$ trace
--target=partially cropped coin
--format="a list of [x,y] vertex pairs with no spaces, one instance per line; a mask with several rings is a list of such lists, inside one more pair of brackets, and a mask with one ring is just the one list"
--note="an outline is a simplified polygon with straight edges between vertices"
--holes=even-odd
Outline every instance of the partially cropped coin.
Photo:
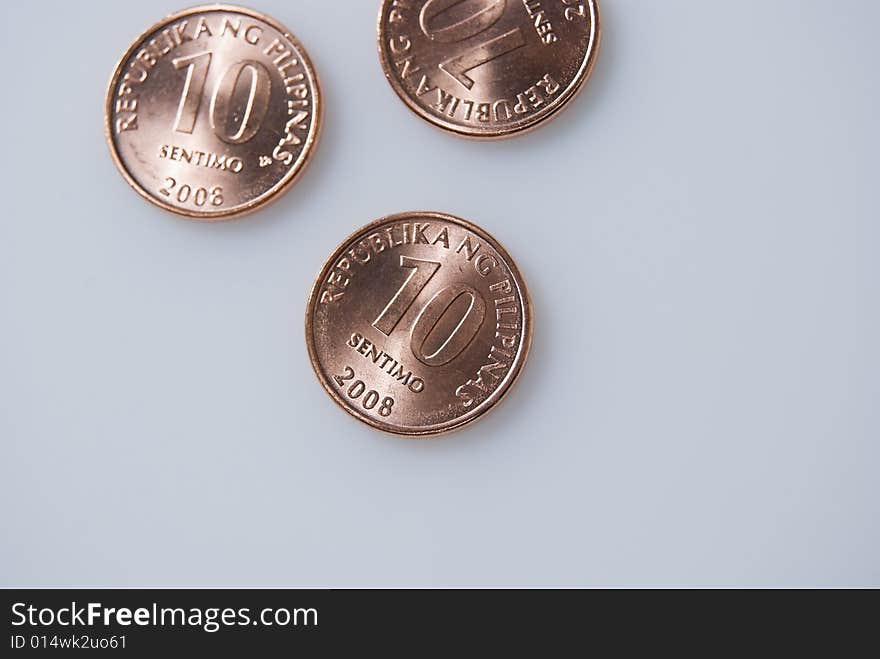
[[502,399],[519,375],[528,353],[533,325],[532,309],[522,276],[506,250],[486,231],[460,218],[436,212],[411,212],[386,217],[367,225],[346,239],[325,262],[311,291],[306,314],[306,339],[312,366],[323,387],[344,410],[374,428],[405,436],[430,436],[452,431],[480,417]]
[[379,53],[386,77],[397,94],[416,114],[439,127],[464,136],[480,138],[499,138],[527,131],[555,115],[577,94],[590,74],[599,48],[600,30],[597,0],[383,0],[378,23]]
[[275,199],[293,183],[312,157],[321,128],[322,103],[318,78],[304,48],[287,29],[269,17],[238,6],[211,5],[187,9],[166,18],[143,33],[123,55],[111,79],[106,96],[105,132],[113,158],[128,183],[144,198],[165,209],[192,218],[207,220],[228,218],[250,212]]

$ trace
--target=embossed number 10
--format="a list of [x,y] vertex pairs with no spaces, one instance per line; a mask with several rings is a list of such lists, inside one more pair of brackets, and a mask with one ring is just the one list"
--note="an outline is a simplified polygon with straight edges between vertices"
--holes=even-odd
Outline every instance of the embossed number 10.
[[[497,23],[503,15],[507,6],[507,0],[429,0],[424,4],[419,17],[421,29],[431,40],[442,43],[459,43],[483,33]],[[518,27],[467,50],[463,53],[440,63],[439,68],[448,74],[469,90],[473,87],[475,81],[466,75],[469,71],[511,52],[525,45],[525,38]],[[445,27],[432,27],[437,18],[454,8],[457,14],[449,19],[450,24]],[[465,18],[459,18],[464,12],[468,12]]]
[[[231,65],[220,79],[211,97],[209,113],[211,124],[215,134],[222,141],[232,144],[242,144],[253,138],[259,130],[269,106],[271,87],[270,74],[261,63],[249,59]],[[173,59],[172,63],[176,69],[186,68],[186,75],[174,125],[174,131],[192,134],[195,127],[196,119],[201,103],[212,55],[210,51]],[[247,101],[239,126],[231,135],[227,129],[232,110],[232,98],[241,78],[247,72],[250,78]]]
[[[411,350],[420,361],[429,366],[442,366],[456,358],[476,336],[484,320],[486,305],[482,295],[472,287],[465,284],[450,284],[439,291],[423,306],[414,323],[411,332]],[[440,263],[404,256],[400,256],[400,267],[412,270],[400,288],[372,324],[377,329],[387,336],[391,334],[406,312],[440,267]],[[467,309],[458,321],[454,323],[454,328],[446,339],[429,355],[425,348],[428,338],[456,301],[463,296],[470,298]]]

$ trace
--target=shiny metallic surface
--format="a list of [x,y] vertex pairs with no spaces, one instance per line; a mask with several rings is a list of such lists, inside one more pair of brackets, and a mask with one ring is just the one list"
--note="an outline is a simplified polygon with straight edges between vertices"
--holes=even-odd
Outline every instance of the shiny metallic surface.
[[288,30],[269,17],[239,6],[207,5],[181,11],[155,24],[135,41],[121,59],[111,79],[106,95],[105,132],[113,158],[128,183],[144,198],[165,209],[192,218],[204,220],[224,219],[248,213],[275,199],[293,183],[311,159],[319,136],[322,118],[322,102],[318,78],[305,50]]
[[468,221],[442,213],[419,211],[389,216],[365,226],[346,239],[325,262],[310,293],[306,315],[306,341],[314,372],[329,395],[348,413],[378,430],[413,437],[426,437],[451,432],[479,418],[503,398],[520,373],[528,354],[533,324],[532,308],[523,279],[511,257],[491,235]]
[[600,43],[600,26],[597,0],[383,0],[378,21],[379,54],[386,77],[397,94],[417,115],[439,127],[470,138],[500,138],[528,131],[556,114],[577,94],[590,74]]

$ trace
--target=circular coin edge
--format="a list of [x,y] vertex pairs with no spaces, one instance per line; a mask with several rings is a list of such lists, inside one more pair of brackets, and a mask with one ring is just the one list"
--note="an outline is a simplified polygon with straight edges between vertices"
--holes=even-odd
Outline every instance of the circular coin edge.
[[592,74],[602,41],[601,21],[598,0],[585,0],[591,8],[591,29],[588,55],[579,67],[577,77],[543,114],[536,114],[525,120],[497,131],[469,129],[431,114],[410,97],[395,77],[385,51],[382,28],[385,9],[392,0],[382,0],[377,23],[377,49],[384,76],[395,93],[410,111],[424,121],[438,129],[465,138],[480,141],[495,141],[523,136],[540,127],[566,109],[581,91]]
[[[317,273],[306,303],[305,336],[311,366],[321,386],[339,407],[348,414],[372,428],[395,436],[416,439],[430,439],[455,432],[481,419],[505,398],[519,378],[529,355],[533,336],[534,315],[530,294],[521,271],[506,249],[492,234],[471,222],[457,216],[437,211],[407,211],[384,216],[357,229],[336,246],[322,264]],[[374,419],[350,406],[340,394],[330,386],[327,375],[322,370],[314,343],[314,312],[327,269],[353,240],[387,223],[415,217],[433,218],[459,225],[490,243],[503,259],[514,280],[520,295],[523,311],[523,331],[522,338],[515,360],[504,381],[489,397],[464,415],[443,423],[409,431]]]
[[[104,134],[113,162],[128,185],[142,198],[165,211],[197,221],[210,222],[238,219],[250,214],[278,200],[301,176],[313,159],[323,128],[323,99],[321,83],[310,56],[302,44],[294,34],[274,18],[246,7],[228,4],[206,4],[192,7],[169,14],[139,34],[125,51],[115,66],[106,89],[104,108]],[[224,11],[241,14],[266,23],[292,42],[301,55],[301,60],[313,83],[314,130],[310,132],[303,147],[301,165],[292,167],[278,183],[258,197],[228,210],[210,211],[193,211],[177,207],[154,196],[136,181],[123,162],[117,149],[111,118],[115,90],[124,65],[135,51],[148,36],[170,22],[195,14],[215,11]]]

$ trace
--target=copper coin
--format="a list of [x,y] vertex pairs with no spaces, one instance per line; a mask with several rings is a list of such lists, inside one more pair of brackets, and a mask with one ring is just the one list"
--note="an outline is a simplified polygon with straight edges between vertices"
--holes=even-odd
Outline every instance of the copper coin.
[[322,104],[318,78],[304,48],[287,29],[269,17],[241,7],[211,5],[187,9],[166,18],[143,33],[123,55],[111,79],[106,96],[105,131],[112,156],[127,182],[144,198],[165,209],[192,218],[207,220],[227,218],[250,212],[275,199],[293,183],[312,157],[320,132]]
[[379,53],[386,77],[396,92],[412,111],[435,125],[461,135],[480,138],[499,138],[526,131],[555,115],[578,93],[591,72],[599,46],[600,32],[597,0],[383,0],[378,23]]
[[346,239],[325,262],[310,294],[306,317],[306,339],[312,365],[323,387],[344,410],[374,428],[405,436],[431,436],[455,430],[483,415],[502,398],[519,375],[529,350],[532,328],[532,309],[522,276],[510,256],[496,240],[484,230],[460,218],[436,212],[411,212],[386,217],[367,225]]

